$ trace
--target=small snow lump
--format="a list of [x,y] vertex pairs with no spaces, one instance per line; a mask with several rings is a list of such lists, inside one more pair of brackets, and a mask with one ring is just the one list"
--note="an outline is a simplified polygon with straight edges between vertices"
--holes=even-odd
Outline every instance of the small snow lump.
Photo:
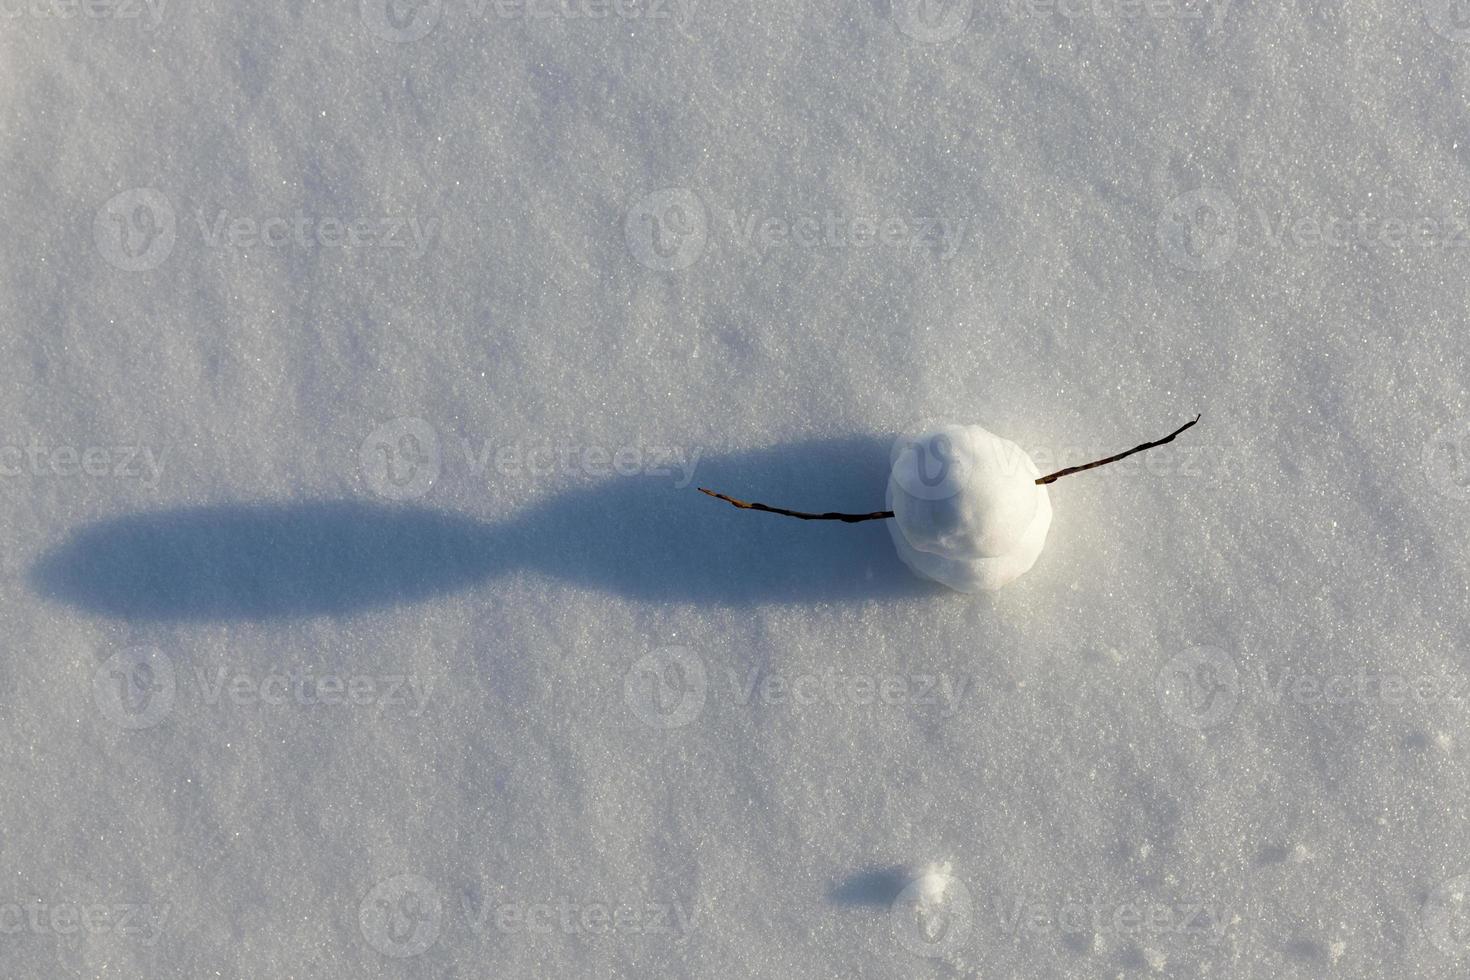
[[999,589],[1030,569],[1043,549],[1053,513],[1046,488],[1034,482],[1041,475],[1029,456],[1017,445],[977,425],[950,425],[895,442],[886,504],[896,517],[888,524],[899,555],[914,572],[964,593]]

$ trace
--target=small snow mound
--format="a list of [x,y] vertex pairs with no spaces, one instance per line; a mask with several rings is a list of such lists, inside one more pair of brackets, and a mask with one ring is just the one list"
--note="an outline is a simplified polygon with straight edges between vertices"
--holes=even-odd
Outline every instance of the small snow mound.
[[952,880],[952,867],[950,861],[939,864],[929,864],[915,880],[919,908],[922,913],[931,913],[943,904],[946,892]]
[[1041,473],[1021,447],[978,426],[951,425],[913,437],[901,438],[895,446],[887,496],[888,507],[896,516],[889,526],[900,557],[918,574],[965,593],[1001,588],[1030,569],[1042,550],[1052,517],[1047,489],[1034,483]]

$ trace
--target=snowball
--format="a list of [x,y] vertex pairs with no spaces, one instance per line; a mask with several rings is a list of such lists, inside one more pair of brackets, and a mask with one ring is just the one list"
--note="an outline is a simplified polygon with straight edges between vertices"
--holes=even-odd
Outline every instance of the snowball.
[[942,906],[946,892],[950,886],[952,879],[952,866],[950,862],[929,864],[914,880],[911,887],[915,888],[918,908],[921,914],[931,914]]
[[1031,568],[1043,548],[1052,517],[1047,489],[1034,483],[1041,474],[1027,454],[1017,444],[997,436],[982,427],[952,425],[912,437],[902,437],[895,445],[886,501],[896,517],[888,524],[900,557],[918,574],[965,593],[1001,588]]

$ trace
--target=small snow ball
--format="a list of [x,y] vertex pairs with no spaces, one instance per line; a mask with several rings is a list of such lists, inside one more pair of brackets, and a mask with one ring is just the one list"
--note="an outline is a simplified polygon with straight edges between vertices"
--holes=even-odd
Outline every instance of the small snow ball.
[[1030,569],[1042,551],[1053,514],[1046,488],[1034,482],[1042,475],[1022,448],[977,425],[951,425],[911,437],[902,437],[895,443],[886,504],[896,517],[888,524],[900,557],[915,573],[965,593],[999,589]]

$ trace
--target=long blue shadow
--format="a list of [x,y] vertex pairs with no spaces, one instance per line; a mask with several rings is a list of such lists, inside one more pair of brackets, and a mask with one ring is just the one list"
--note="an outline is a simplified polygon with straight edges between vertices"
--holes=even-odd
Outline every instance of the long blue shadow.
[[[897,559],[883,523],[804,522],[730,507],[687,488],[673,489],[671,477],[612,478],[593,486],[566,491],[502,523],[487,523],[430,509],[351,500],[207,506],[134,514],[87,525],[40,558],[30,570],[30,584],[41,595],[88,611],[133,620],[230,620],[349,614],[455,592],[511,572],[529,571],[635,599],[658,602],[734,605],[907,598],[937,595],[937,589],[913,578]],[[695,482],[751,499],[804,509],[868,511],[880,508],[888,464],[886,439],[852,438],[810,442],[699,460]]]

